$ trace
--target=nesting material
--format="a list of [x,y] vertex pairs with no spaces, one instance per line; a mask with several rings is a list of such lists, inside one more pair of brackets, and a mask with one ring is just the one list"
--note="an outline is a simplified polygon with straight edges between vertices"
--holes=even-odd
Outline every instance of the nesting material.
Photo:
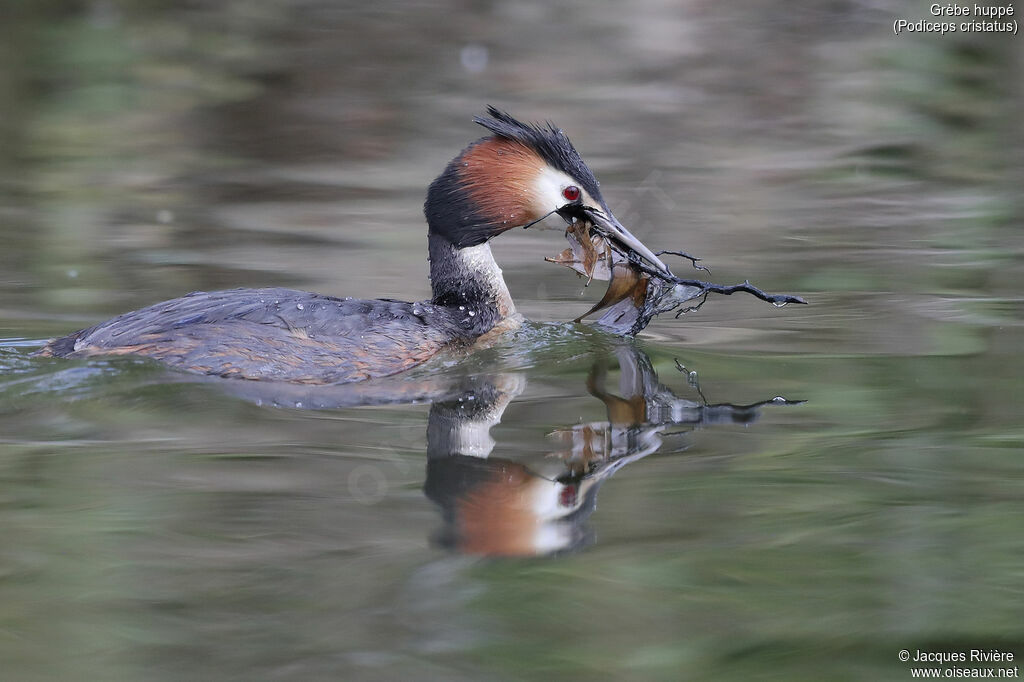
[[[567,267],[586,279],[587,287],[594,280],[609,281],[608,288],[599,302],[574,321],[578,322],[596,312],[605,311],[595,325],[613,333],[632,336],[643,330],[656,315],[675,311],[675,317],[700,309],[711,292],[726,295],[742,291],[779,307],[789,303],[806,304],[804,298],[786,294],[767,294],[746,281],[738,285],[720,285],[696,279],[683,279],[650,266],[633,250],[604,235],[590,222],[578,220],[568,227],[565,234],[570,246],[557,256],[544,260]],[[669,254],[690,259],[695,268],[706,270],[697,259],[682,252],[664,250],[656,255]]]

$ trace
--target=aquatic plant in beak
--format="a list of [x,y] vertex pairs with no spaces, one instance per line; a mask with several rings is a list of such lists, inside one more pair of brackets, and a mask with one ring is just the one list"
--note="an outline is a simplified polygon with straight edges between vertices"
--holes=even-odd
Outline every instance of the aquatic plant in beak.
[[[768,294],[746,281],[736,285],[722,285],[701,280],[676,277],[657,256],[671,255],[689,259],[695,269],[711,271],[697,262],[701,260],[682,251],[662,251],[654,253],[641,244],[642,250],[636,248],[632,242],[641,243],[613,219],[602,219],[605,215],[594,209],[581,207],[572,216],[565,216],[571,221],[565,232],[569,247],[556,257],[545,260],[568,267],[587,280],[587,286],[595,279],[609,282],[608,288],[600,301],[574,321],[580,322],[583,318],[600,311],[605,311],[595,325],[613,333],[633,336],[643,330],[655,316],[675,310],[675,317],[698,310],[712,293],[728,295],[742,291],[779,307],[790,303],[807,304],[802,297],[786,294]],[[694,305],[684,305],[695,300]]]

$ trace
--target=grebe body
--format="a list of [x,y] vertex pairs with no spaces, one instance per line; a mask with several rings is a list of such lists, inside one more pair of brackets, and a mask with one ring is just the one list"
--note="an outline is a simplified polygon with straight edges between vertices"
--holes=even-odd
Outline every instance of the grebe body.
[[359,300],[277,288],[197,292],[130,312],[48,343],[39,354],[60,357],[134,355],[152,358],[179,369],[223,377],[314,384],[348,383],[392,375],[417,366],[446,348],[469,344],[515,321],[515,307],[487,241],[513,227],[527,227],[553,214],[569,222],[582,218],[654,266],[667,271],[665,265],[614,218],[600,194],[598,182],[563,132],[550,125],[525,124],[491,107],[488,116],[474,119],[492,133],[465,148],[430,186],[424,208],[427,223],[432,296],[429,301]]

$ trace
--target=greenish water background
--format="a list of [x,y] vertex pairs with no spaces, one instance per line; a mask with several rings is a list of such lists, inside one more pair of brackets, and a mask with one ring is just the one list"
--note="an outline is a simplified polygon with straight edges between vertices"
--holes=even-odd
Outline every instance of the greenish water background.
[[[927,3],[633,3],[387,2],[370,7],[313,1],[75,2],[8,0],[0,12],[0,406],[0,656],[4,680],[344,679],[911,679],[897,651],[1000,648],[1024,657],[1024,427],[1021,422],[1023,54],[1019,37],[892,35],[894,17],[927,18]],[[407,405],[311,411],[257,406],[209,384],[178,383],[144,362],[33,360],[33,342],[196,289],[282,285],[340,295],[418,299],[428,295],[421,203],[426,185],[453,154],[480,134],[468,120],[488,103],[563,126],[596,173],[616,215],[652,248],[680,248],[703,257],[716,279],[806,295],[812,305],[780,309],[740,296],[716,299],[683,320],[657,320],[638,341],[664,384],[696,400],[674,360],[697,369],[710,402],[754,403],[780,394],[806,404],[765,409],[757,423],[714,425],[683,435],[686,451],[654,455],[623,468],[600,490],[591,545],[564,556],[509,560],[463,557],[432,541],[444,521],[423,491],[428,407]],[[564,248],[559,230],[504,235],[493,245],[520,310],[538,324],[479,357],[430,371],[513,374],[526,384],[492,432],[495,458],[544,462],[552,431],[607,417],[604,405],[586,390],[592,360],[612,341],[565,324],[600,296],[542,258]]]

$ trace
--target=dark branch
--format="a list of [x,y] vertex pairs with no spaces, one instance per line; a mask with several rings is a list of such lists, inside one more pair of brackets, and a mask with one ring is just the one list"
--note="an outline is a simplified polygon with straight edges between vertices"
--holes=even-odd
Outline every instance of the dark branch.
[[[803,304],[808,304],[802,297],[785,294],[769,294],[750,284],[749,280],[737,285],[721,285],[700,280],[680,278],[649,267],[636,254],[628,253],[628,257],[632,263],[644,272],[663,281],[674,284],[697,287],[705,294],[705,300],[708,293],[716,293],[726,295],[741,292],[750,294],[761,300],[772,303],[780,307],[790,303]],[[697,307],[703,304],[703,300]],[[681,312],[689,312],[685,310]]]
[[709,267],[702,265],[698,265],[697,262],[702,260],[701,258],[693,256],[683,251],[668,250],[657,251],[655,255],[661,256],[662,255],[673,255],[687,259],[691,261],[692,265],[695,269],[706,271],[710,273],[711,271]]
[[729,295],[739,292],[748,293],[764,301],[780,306],[790,303],[807,304],[806,300],[801,297],[787,294],[769,294],[752,285],[747,281],[741,284],[733,285],[720,285],[699,280],[682,279],[673,277],[674,283],[701,288],[705,292]]

